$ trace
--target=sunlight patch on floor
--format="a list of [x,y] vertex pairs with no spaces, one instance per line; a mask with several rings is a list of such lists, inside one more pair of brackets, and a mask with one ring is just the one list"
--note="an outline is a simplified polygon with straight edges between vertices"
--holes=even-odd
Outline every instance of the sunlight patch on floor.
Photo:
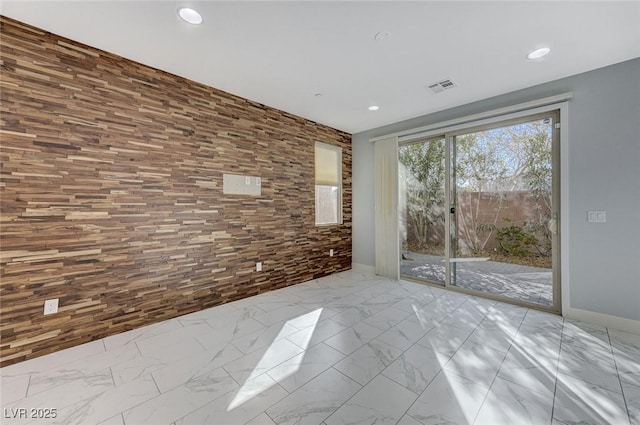
[[[267,349],[249,377],[245,381],[233,399],[227,407],[228,412],[240,406],[273,386],[273,381],[267,381],[260,383],[254,382],[253,379],[265,372],[256,372],[264,369],[263,365],[266,360],[276,355],[273,342]],[[301,322],[309,326],[304,329],[310,330],[305,334],[306,338],[301,345],[301,348],[306,349],[310,341],[323,309],[320,308],[309,313],[297,317],[286,322],[282,329],[285,329],[287,324],[300,326]],[[305,355],[299,356],[299,364],[293,366],[288,373],[280,378],[285,379],[298,371]],[[274,342],[279,340],[283,337],[282,330],[274,340]]]

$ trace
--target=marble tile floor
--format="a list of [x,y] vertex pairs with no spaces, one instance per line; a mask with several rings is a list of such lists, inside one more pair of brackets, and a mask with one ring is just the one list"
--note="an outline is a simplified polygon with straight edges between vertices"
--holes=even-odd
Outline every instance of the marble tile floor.
[[402,425],[462,424],[548,424],[640,425],[640,335],[627,333],[532,310],[410,282],[389,280],[368,274],[348,271],[155,324],[0,369],[1,383],[2,424],[181,425],[397,424]]

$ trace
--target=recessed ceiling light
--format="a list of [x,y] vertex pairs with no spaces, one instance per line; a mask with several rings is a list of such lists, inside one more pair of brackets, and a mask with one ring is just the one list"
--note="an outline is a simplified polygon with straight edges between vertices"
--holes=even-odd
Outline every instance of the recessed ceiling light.
[[380,109],[379,106],[375,105],[371,105],[373,106],[369,106],[368,109],[370,111],[376,111]]
[[181,7],[183,8],[178,9],[178,14],[185,22],[196,25],[203,23],[203,17],[198,12],[193,9],[185,7]]
[[527,56],[528,59],[539,59],[545,56],[550,53],[551,49],[547,47],[543,47],[530,52]]

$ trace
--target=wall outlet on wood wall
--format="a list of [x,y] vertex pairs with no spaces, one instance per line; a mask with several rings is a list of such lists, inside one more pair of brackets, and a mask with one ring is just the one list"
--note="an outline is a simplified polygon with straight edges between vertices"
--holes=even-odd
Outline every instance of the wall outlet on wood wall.
[[256,265],[256,271],[258,272],[262,271],[262,262],[257,262]]
[[332,258],[334,255],[334,250],[332,249],[331,248],[329,254]]
[[55,298],[57,299],[54,299],[46,300],[44,304],[44,315],[46,315],[53,314],[58,312],[58,307],[59,299]]

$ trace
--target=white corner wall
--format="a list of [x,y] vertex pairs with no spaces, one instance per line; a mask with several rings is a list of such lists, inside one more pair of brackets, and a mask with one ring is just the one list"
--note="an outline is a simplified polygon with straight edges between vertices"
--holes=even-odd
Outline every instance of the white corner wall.
[[[618,317],[628,330],[640,322],[640,58],[458,107],[353,135],[353,263],[374,266],[374,148],[368,139],[395,132],[431,124],[566,92],[573,92],[573,98],[569,103],[568,131],[568,192],[560,195],[569,199],[568,223],[561,224],[569,230],[568,253],[569,263],[567,272],[570,285],[569,315],[574,311],[581,317],[596,317],[614,327]],[[587,223],[587,210],[606,210],[607,223]]]

